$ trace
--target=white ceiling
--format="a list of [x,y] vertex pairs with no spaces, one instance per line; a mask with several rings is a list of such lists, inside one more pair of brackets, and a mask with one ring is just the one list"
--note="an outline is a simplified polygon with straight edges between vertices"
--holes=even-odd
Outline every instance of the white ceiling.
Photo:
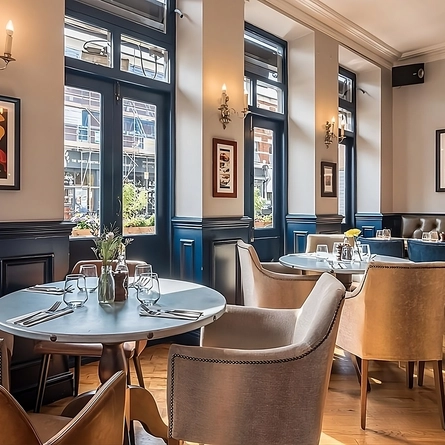
[[[418,62],[426,62],[445,58],[445,0],[246,0],[246,19],[279,36],[288,40],[308,31],[308,28],[317,29],[335,38],[346,47],[354,47],[354,43],[377,55],[381,64],[389,66]],[[275,17],[270,14],[270,8],[280,14]],[[294,23],[287,31],[289,19]],[[279,19],[280,15],[286,19]],[[274,33],[274,27],[278,32]]]

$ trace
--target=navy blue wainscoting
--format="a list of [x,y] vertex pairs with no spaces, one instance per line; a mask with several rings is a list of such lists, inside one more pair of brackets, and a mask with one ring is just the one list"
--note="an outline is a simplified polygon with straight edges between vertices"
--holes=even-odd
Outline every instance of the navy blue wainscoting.
[[356,228],[360,229],[362,237],[370,238],[376,236],[376,231],[382,229],[382,214],[378,213],[359,213],[355,215],[356,224]]
[[172,219],[173,229],[173,274],[176,278],[200,283],[211,287],[222,293],[229,304],[239,304],[241,300],[239,273],[239,267],[236,246],[238,238],[249,243],[252,224],[252,219],[247,217],[213,218],[201,218],[176,217]]
[[285,254],[305,252],[306,244],[307,235],[311,233],[316,233],[316,224],[317,222],[316,215],[288,214],[286,217],[286,221]]

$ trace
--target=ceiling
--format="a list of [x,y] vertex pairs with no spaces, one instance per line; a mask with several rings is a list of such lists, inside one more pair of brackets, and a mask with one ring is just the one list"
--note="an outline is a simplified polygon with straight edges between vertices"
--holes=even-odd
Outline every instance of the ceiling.
[[313,29],[318,29],[336,39],[347,47],[353,47],[355,43],[377,55],[389,65],[404,64],[419,61],[426,62],[445,58],[445,0],[439,0],[256,0],[247,0],[246,10],[260,3],[273,9],[291,19]]

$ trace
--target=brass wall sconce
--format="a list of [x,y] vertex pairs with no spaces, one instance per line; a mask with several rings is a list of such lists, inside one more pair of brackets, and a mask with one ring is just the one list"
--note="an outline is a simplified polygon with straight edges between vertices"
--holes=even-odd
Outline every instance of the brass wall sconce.
[[17,60],[12,57],[12,39],[14,30],[13,25],[11,20],[7,23],[6,28],[6,35],[5,44],[4,55],[0,55],[0,59],[2,59],[4,63],[4,64],[0,69],[0,70],[4,70],[8,66],[9,62]]
[[325,128],[325,137],[324,141],[327,148],[329,148],[330,144],[334,142],[335,139],[338,139],[338,143],[341,143],[345,138],[345,132],[344,134],[345,126],[345,121],[342,117],[340,127],[340,134],[338,137],[335,133],[335,118],[333,117],[330,123],[328,120],[324,126]]
[[227,125],[231,122],[231,115],[234,114],[240,118],[244,119],[249,112],[248,107],[248,94],[245,90],[244,95],[244,107],[242,111],[238,112],[233,108],[229,107],[228,103],[229,101],[229,97],[227,94],[227,89],[224,83],[222,87],[221,102],[220,107],[217,108],[220,113],[220,117],[219,119],[223,126],[223,129],[226,129]]

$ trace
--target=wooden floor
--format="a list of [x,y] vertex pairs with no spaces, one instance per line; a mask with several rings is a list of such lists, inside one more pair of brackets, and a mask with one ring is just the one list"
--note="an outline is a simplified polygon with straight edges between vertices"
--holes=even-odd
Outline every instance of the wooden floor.
[[[445,431],[441,429],[431,370],[427,370],[423,387],[406,388],[404,369],[400,368],[397,363],[371,362],[369,372],[372,390],[368,397],[367,431],[360,430],[360,419],[359,406],[360,390],[354,370],[349,359],[345,357],[341,350],[336,350],[324,415],[323,430],[320,445],[394,445],[405,444],[436,445],[445,444]],[[146,386],[156,398],[162,417],[166,420],[166,360],[169,344],[151,346],[143,352],[141,359]],[[81,392],[93,389],[98,385],[97,364],[93,363],[82,367],[81,383]],[[137,428],[136,445],[162,445],[163,441],[149,436],[141,428]],[[70,399],[66,399],[43,408],[42,412],[60,413],[62,406]],[[137,382],[133,367],[131,367],[133,384]],[[298,410],[298,400],[294,408]]]

